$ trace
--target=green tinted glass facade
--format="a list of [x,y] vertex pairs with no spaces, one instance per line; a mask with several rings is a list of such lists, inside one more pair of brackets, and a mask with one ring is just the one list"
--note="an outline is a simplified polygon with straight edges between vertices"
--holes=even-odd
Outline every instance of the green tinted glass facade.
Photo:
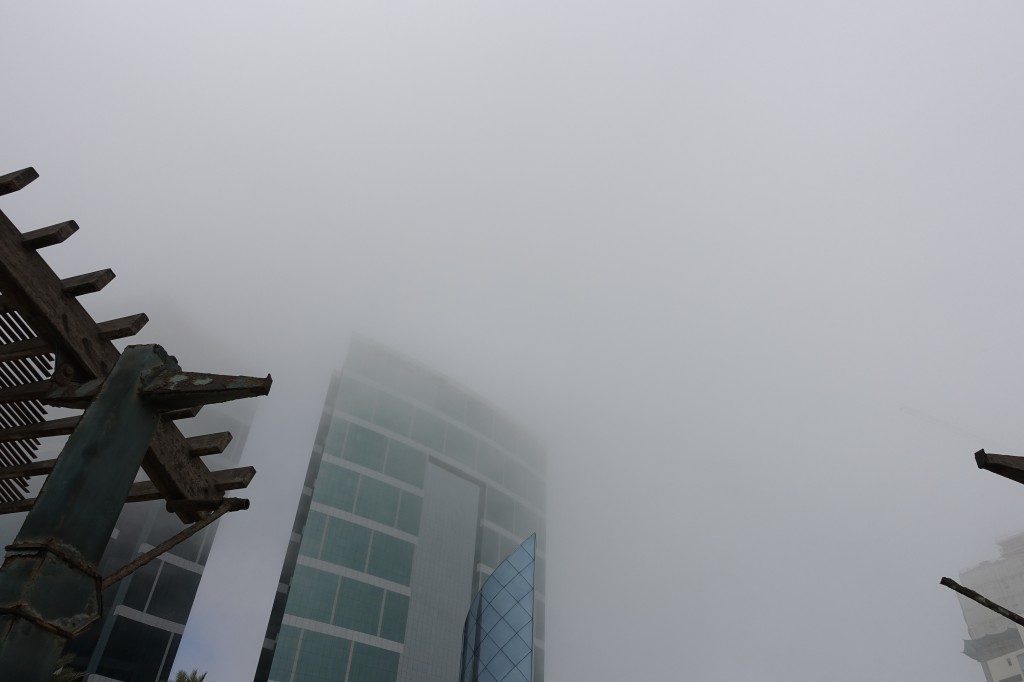
[[533,438],[485,402],[431,370],[368,341],[355,340],[343,369],[332,381],[307,474],[256,677],[257,681],[453,682],[459,676],[463,619],[474,593],[523,537],[537,533],[537,601],[532,680],[543,680],[542,587],[545,453]]

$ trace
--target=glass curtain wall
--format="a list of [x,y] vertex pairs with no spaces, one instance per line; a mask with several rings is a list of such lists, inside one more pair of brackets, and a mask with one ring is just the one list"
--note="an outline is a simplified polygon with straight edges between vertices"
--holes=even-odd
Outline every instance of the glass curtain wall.
[[475,598],[468,613],[464,627],[462,664],[460,682],[532,682],[533,662],[534,585],[536,558],[536,535],[531,535],[491,573]]

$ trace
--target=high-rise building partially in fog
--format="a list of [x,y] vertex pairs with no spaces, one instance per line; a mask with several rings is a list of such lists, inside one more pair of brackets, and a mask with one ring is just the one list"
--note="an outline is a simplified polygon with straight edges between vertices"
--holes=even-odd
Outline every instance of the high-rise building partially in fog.
[[545,451],[533,437],[483,399],[429,368],[364,339],[355,339],[341,372],[332,378],[304,484],[256,676],[256,681],[453,682],[459,679],[464,620],[473,597],[497,565],[527,537],[537,533],[534,681],[543,681]]
[[[990,682],[1021,682],[1024,678],[1024,628],[967,598],[960,596],[960,602],[969,635],[964,641],[964,654],[981,664],[984,679]],[[960,582],[995,602],[1017,613],[1024,612],[1024,532],[997,541],[1000,548],[1000,558],[984,562],[960,574]]]
[[[215,522],[104,591],[104,617],[80,637],[70,641],[67,650],[75,655],[73,667],[86,673],[86,682],[113,680],[121,682],[163,682],[172,676],[171,668],[220,522]],[[125,504],[100,564],[100,573],[107,575],[177,533],[183,526],[176,516],[167,512],[163,500]],[[178,423],[189,435],[229,430],[234,438],[222,454],[204,457],[214,471],[237,466],[253,417],[254,407],[243,405],[237,407],[207,406],[196,418]]]

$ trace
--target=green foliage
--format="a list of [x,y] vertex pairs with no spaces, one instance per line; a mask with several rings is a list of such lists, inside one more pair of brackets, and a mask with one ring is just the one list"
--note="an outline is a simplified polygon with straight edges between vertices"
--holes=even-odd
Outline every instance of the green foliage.
[[183,670],[179,670],[176,675],[174,682],[204,682],[207,673],[199,674],[198,670],[194,669],[189,674]]

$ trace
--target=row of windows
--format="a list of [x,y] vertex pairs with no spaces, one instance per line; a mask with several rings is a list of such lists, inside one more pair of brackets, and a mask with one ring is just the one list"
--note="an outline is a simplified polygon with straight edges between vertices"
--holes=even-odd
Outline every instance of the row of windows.
[[461,423],[467,424],[476,431],[493,440],[509,451],[519,453],[538,468],[542,468],[544,457],[543,448],[531,436],[474,396],[467,393],[443,378],[380,348],[367,343],[355,342],[350,351],[346,366],[401,394],[407,395]]
[[[443,451],[446,430],[450,440],[454,434],[467,433],[429,411],[416,407],[407,401],[375,388],[349,375],[343,375],[340,380],[335,406],[344,411],[415,440],[438,451]],[[480,428],[480,421],[460,419],[449,411],[439,409],[445,414],[497,443],[506,449],[521,456],[525,454],[517,447],[513,447],[497,438],[485,428]],[[538,451],[529,456],[521,458],[537,469],[543,469],[543,457]]]
[[184,624],[188,617],[202,575],[161,560],[157,560],[145,565],[131,575],[123,603],[129,607],[177,623]]
[[[350,377],[342,376],[336,404],[344,411],[410,438],[424,446],[447,455],[478,472],[485,478],[503,485],[541,509],[544,503],[543,483],[539,476],[486,441],[435,416]],[[369,429],[336,418],[328,435],[324,451],[421,486],[425,455],[417,450]],[[415,477],[410,479],[391,472],[389,468]],[[392,465],[391,458],[397,458],[398,462]]]
[[382,532],[372,531],[365,527],[311,510],[306,521],[299,550],[301,555],[322,560],[404,585],[409,585],[415,545]]
[[361,475],[349,469],[324,461],[321,465],[313,493],[313,501],[355,514],[413,535],[418,534],[422,509],[422,497],[400,489],[371,477]]
[[422,489],[425,476],[427,457],[425,453],[372,430],[340,418],[333,417],[324,445],[325,453],[382,473]]
[[356,580],[297,564],[290,584],[285,612],[291,614],[399,642],[404,641],[409,598],[404,595]]
[[281,682],[341,682],[348,680],[359,682],[394,682],[397,678],[399,653],[317,632],[286,626],[282,627],[277,640],[269,679]]
[[516,501],[511,497],[492,487],[487,487],[485,497],[485,510],[484,515],[486,519],[510,532],[518,537],[525,537],[542,529],[542,519],[528,507]]

